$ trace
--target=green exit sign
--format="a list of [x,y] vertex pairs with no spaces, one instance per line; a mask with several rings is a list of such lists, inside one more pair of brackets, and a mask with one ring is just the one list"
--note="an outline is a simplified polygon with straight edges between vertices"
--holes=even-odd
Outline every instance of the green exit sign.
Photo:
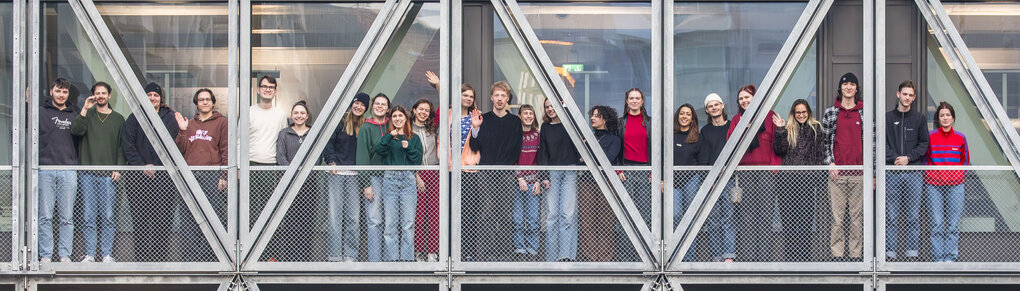
[[571,72],[575,72],[584,71],[584,65],[582,64],[563,64],[562,67],[564,71]]

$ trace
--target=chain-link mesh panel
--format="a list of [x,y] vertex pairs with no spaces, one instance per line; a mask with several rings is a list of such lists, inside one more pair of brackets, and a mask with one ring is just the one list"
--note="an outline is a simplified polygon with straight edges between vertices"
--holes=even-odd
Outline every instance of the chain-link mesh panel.
[[886,259],[893,262],[927,261],[1012,262],[1020,261],[1020,254],[1004,250],[1020,242],[1020,212],[1015,210],[1020,207],[1020,183],[1014,171],[980,170],[898,170],[886,172]]
[[749,262],[851,261],[861,261],[863,253],[863,180],[858,171],[844,173],[834,180],[829,179],[828,170],[740,170],[727,184],[690,251],[685,256],[684,261],[724,261],[731,260]]
[[[642,218],[644,223],[650,227],[652,214],[652,194],[651,171],[645,170],[625,170],[619,172],[618,176],[622,177],[622,181],[625,188],[629,194]],[[624,235],[622,229],[618,229],[618,235]],[[654,191],[660,191],[658,188]]]
[[[12,177],[10,170],[0,171],[0,246],[9,246],[13,244],[12,237],[12,233],[13,229],[12,225],[13,219],[13,204],[11,188]],[[7,251],[0,251],[0,261],[11,261],[12,253]]]
[[272,195],[276,187],[281,181],[284,171],[280,170],[262,169],[264,167],[253,166],[249,172],[249,213],[247,214],[249,218],[249,227],[253,227],[269,199]]
[[[137,170],[113,172],[109,171],[79,171],[41,170],[39,176],[40,222],[51,222],[50,227],[39,226],[40,256],[52,253],[51,259],[56,262],[65,257],[79,263],[88,256],[95,261],[103,261],[106,256],[112,256],[116,262],[197,262],[216,261],[215,255],[166,171],[145,171]],[[65,225],[61,217],[63,211],[73,211],[73,221]],[[61,193],[65,189],[71,189],[72,193]],[[52,241],[52,248],[45,250],[48,246]],[[47,231],[52,229],[52,235]]]
[[[586,171],[532,171],[540,178],[534,181],[530,180],[528,171],[502,170],[484,170],[475,172],[465,172],[462,177],[462,261],[580,261],[584,262],[635,261],[640,260],[635,248],[628,238],[591,174]],[[550,188],[545,188],[538,180],[549,179]],[[529,178],[523,186],[518,182],[517,177]],[[542,188],[538,195],[534,193],[535,182]]]
[[704,178],[709,171],[689,170],[675,170],[673,173],[673,194],[672,198],[673,212],[672,224],[674,229],[678,226],[685,212],[688,210],[702,183]]
[[[362,261],[439,261],[439,180],[438,171],[389,170],[385,171],[342,171],[313,171],[295,198],[259,261],[341,261],[345,262]],[[364,188],[372,186],[372,199],[367,199]]]

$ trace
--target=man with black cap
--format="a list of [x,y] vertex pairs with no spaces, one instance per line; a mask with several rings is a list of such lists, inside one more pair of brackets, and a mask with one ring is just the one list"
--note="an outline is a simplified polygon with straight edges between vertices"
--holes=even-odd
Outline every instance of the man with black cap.
[[[833,106],[828,108],[824,112],[822,121],[825,156],[824,162],[832,166],[841,165],[863,165],[863,138],[862,119],[864,106],[859,89],[858,79],[853,73],[849,72],[840,77],[838,95]],[[843,261],[848,248],[851,261],[861,260],[863,252],[862,236],[863,230],[862,194],[863,190],[862,170],[830,170],[829,191],[831,209],[833,217],[830,232],[830,253],[834,261]],[[844,218],[847,214],[849,210],[849,228],[844,227]]]
[[[168,257],[166,252],[170,225],[169,220],[159,218],[172,217],[174,209],[174,189],[173,184],[166,172],[148,169],[128,176],[134,185],[151,185],[145,190],[127,194],[135,224],[134,230],[135,238],[135,258],[139,261],[166,261]],[[139,166],[158,166],[162,165],[159,157],[138,121],[138,117],[134,113],[127,118],[121,131],[121,146],[128,164]],[[149,83],[144,88],[150,104],[156,111],[163,125],[169,133],[169,138],[173,139],[179,133],[179,128],[174,116],[174,111],[165,104],[163,88],[155,83]]]

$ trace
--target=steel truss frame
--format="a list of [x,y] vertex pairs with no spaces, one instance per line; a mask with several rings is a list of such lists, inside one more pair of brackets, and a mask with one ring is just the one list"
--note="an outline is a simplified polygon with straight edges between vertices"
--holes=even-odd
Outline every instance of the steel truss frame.
[[[679,283],[765,284],[772,283],[820,284],[862,284],[867,289],[884,290],[887,284],[1020,284],[1014,273],[1020,263],[977,262],[948,264],[884,262],[884,222],[884,170],[900,170],[879,163],[862,167],[877,175],[876,201],[865,200],[865,261],[852,263],[739,263],[730,265],[680,262],[677,255],[687,251],[722,191],[720,183],[745,167],[735,166],[750,142],[748,128],[756,128],[765,121],[765,113],[774,103],[834,0],[811,0],[768,73],[743,120],[737,125],[737,142],[729,142],[705,182],[679,226],[670,233],[671,200],[654,194],[652,226],[645,224],[634,203],[614,171],[628,167],[613,167],[604,157],[584,119],[515,0],[491,0],[499,21],[505,26],[546,96],[553,98],[556,112],[563,116],[574,144],[591,164],[582,168],[591,171],[643,261],[635,263],[538,263],[460,262],[460,187],[462,166],[449,163],[442,150],[439,169],[451,166],[454,174],[440,181],[441,190],[452,194],[441,199],[441,255],[447,262],[411,264],[392,263],[272,264],[256,262],[287,212],[301,185],[312,170],[320,170],[308,153],[321,151],[325,143],[315,137],[332,131],[363,80],[400,23],[407,20],[413,0],[388,0],[327,102],[328,122],[318,122],[310,133],[317,143],[302,145],[295,165],[286,168],[285,183],[278,186],[253,227],[249,228],[248,191],[248,166],[240,152],[231,156],[226,170],[241,183],[231,183],[228,226],[222,226],[192,173],[204,167],[188,167],[164,128],[152,108],[145,106],[142,86],[92,0],[68,0],[79,21],[120,88],[125,88],[127,101],[161,158],[189,209],[216,253],[219,263],[120,263],[108,265],[39,264],[34,248],[37,243],[37,177],[39,169],[58,168],[38,165],[38,120],[25,120],[23,112],[38,116],[39,90],[20,91],[19,87],[40,88],[40,60],[40,0],[14,1],[13,96],[16,109],[12,116],[22,127],[13,129],[12,147],[27,155],[12,153],[12,166],[0,169],[12,171],[13,230],[12,261],[0,266],[0,284],[8,282],[23,290],[34,290],[40,284],[215,284],[222,290],[258,289],[258,285],[298,281],[307,284],[437,284],[440,290],[459,290],[463,284],[577,284],[626,283],[641,284],[646,291],[658,287],[657,282],[667,282],[681,291]],[[1020,177],[1020,136],[1008,126],[1009,120],[939,0],[914,0],[930,26],[983,117],[995,120],[988,125],[1011,166],[975,166],[973,170],[1012,170]],[[673,104],[673,51],[672,1],[652,1],[653,25],[653,92],[663,97],[653,99],[655,132],[653,148],[670,160],[672,137],[661,133]],[[885,0],[864,1],[865,21],[865,97],[877,109],[866,113],[865,131],[871,131],[870,120],[882,127],[884,119],[884,98],[885,71]],[[245,105],[250,100],[251,40],[251,0],[228,0],[229,26],[229,96]],[[463,0],[441,0],[441,107],[447,107],[459,96],[454,88],[463,78],[461,68]],[[247,143],[236,138],[246,127],[246,111],[232,105],[230,122],[232,148],[247,149]],[[670,172],[680,169],[658,162],[650,170],[672,187]],[[865,161],[883,156],[884,148],[878,146],[875,155],[866,150]],[[459,147],[459,139],[441,139],[441,146]],[[440,135],[445,136],[457,129],[441,122]],[[388,275],[360,275],[372,271],[389,271]],[[759,275],[738,272],[786,272]],[[312,270],[323,274],[286,273]],[[33,130],[29,135],[18,130],[26,126]],[[452,151],[452,160],[459,160],[459,151]],[[609,273],[585,274],[592,271]]]

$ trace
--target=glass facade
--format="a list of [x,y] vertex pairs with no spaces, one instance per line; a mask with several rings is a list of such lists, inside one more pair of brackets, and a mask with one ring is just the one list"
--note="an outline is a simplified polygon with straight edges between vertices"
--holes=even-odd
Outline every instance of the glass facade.
[[[938,139],[938,120],[932,118],[940,101],[956,107],[954,130],[966,134],[966,146],[940,144],[959,141],[949,133],[926,147],[913,165],[864,160],[858,151],[869,152],[865,125],[880,135],[889,132],[871,103],[858,110],[832,110],[831,85],[847,68],[867,67],[863,62],[877,52],[844,37],[860,31],[860,3],[838,2],[825,17],[804,11],[818,3],[784,2],[527,1],[522,3],[465,1],[463,7],[452,7],[466,22],[446,27],[452,20],[447,1],[252,2],[234,16],[233,2],[44,2],[35,11],[14,3],[0,3],[0,128],[10,132],[18,125],[16,105],[26,100],[30,110],[18,118],[45,119],[38,109],[51,98],[49,83],[60,76],[69,79],[73,121],[64,147],[78,162],[62,164],[44,160],[54,153],[52,129],[31,123],[20,140],[0,136],[0,271],[19,278],[57,271],[50,284],[67,274],[183,275],[180,281],[228,274],[257,277],[272,274],[267,287],[289,277],[385,275],[366,279],[370,284],[417,284],[418,288],[462,276],[460,283],[476,288],[485,284],[565,283],[561,276],[619,275],[624,290],[649,281],[648,274],[665,271],[751,276],[838,274],[830,283],[856,288],[872,278],[937,271],[955,278],[973,270],[997,272],[1012,280],[1020,255],[997,252],[1020,240],[1020,174],[1011,162],[1019,157],[1001,146],[935,35],[935,29],[921,20],[909,27],[919,38],[885,44],[910,55],[895,58],[918,72],[921,122],[932,132],[912,133]],[[1014,128],[1020,128],[1020,6],[1014,3],[945,3],[945,13],[963,38]],[[681,104],[691,104],[702,129],[711,123],[704,100],[712,92],[724,102],[730,119],[739,112],[738,89],[749,84],[760,86],[772,68],[783,87],[770,107],[778,116],[759,128],[731,135],[732,128],[701,130],[701,146],[676,131]],[[127,117],[133,113],[129,102],[155,102],[117,85],[120,78],[164,88],[161,101],[181,116],[165,115],[154,126],[176,127],[183,133],[139,143],[130,138],[149,133],[136,125],[105,128],[108,124],[97,109],[98,123],[76,114],[94,98],[90,89],[97,81],[111,83],[110,108]],[[459,85],[431,73],[482,72],[465,80],[486,80],[474,86],[475,105],[485,116],[452,121],[446,107],[462,104]],[[786,57],[782,51],[809,16],[821,22],[804,51]],[[115,162],[91,162],[99,150],[129,146],[152,146],[145,154],[156,163],[125,161],[126,149],[110,157]],[[550,114],[543,101],[570,95],[580,111],[562,110],[565,125],[541,122]],[[750,139],[720,174],[702,154]],[[507,81],[512,97],[508,119],[491,99],[489,82]],[[15,53],[30,56],[21,66],[40,85],[22,94],[15,83]],[[388,96],[390,103],[383,108],[372,97],[363,108],[327,102],[359,93]],[[206,87],[217,97],[211,110],[223,114],[222,123],[248,130],[209,125],[204,97],[195,92]],[[625,95],[633,87],[645,93],[639,107],[660,122],[644,121]],[[438,137],[444,130],[471,143],[467,148],[441,148]],[[803,98],[819,123],[795,124]],[[124,53],[130,72],[102,60],[110,53]],[[874,79],[876,71],[859,73],[859,85],[892,82]],[[15,12],[39,17],[38,25],[14,22]],[[521,274],[521,282],[501,281],[502,271]],[[356,71],[357,84],[339,84],[342,75]],[[466,35],[458,42],[441,33],[446,28]],[[681,282],[687,278],[660,275],[656,283]],[[858,159],[832,167],[821,159]],[[15,27],[28,26],[29,35],[15,39]],[[480,286],[471,276],[496,274]],[[790,58],[788,67],[774,68],[777,58]],[[684,213],[704,224],[681,224]],[[884,173],[871,170],[870,162],[885,163]],[[232,30],[251,42],[232,43]],[[805,141],[779,132],[815,135]],[[86,32],[110,30],[111,40]],[[967,150],[966,159],[940,156]],[[655,97],[660,83],[674,90]],[[539,49],[549,56],[549,64],[535,58]],[[566,93],[544,85],[561,81]],[[183,172],[179,160],[200,167]],[[276,78],[272,87],[260,82],[264,76]],[[419,99],[432,105],[427,110],[417,110]],[[108,133],[97,148],[96,131]],[[442,65],[460,58],[463,68]],[[694,238],[686,254],[681,239]],[[462,55],[443,55],[453,45]],[[594,136],[595,140],[571,139],[570,136]],[[716,194],[705,203],[695,197]],[[306,113],[293,105],[304,100]]]

